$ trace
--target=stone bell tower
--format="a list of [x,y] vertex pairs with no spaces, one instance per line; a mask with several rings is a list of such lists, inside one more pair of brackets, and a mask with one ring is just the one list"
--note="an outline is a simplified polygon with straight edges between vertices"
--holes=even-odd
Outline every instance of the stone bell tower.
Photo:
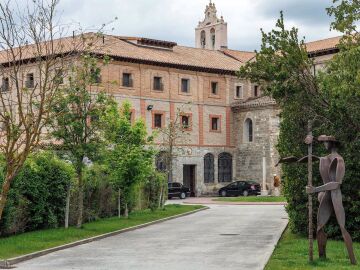
[[196,48],[200,48],[214,50],[219,50],[223,48],[227,48],[227,24],[224,20],[222,16],[221,16],[220,20],[217,16],[217,11],[214,3],[210,2],[206,7],[205,12],[205,19],[199,22],[198,26],[195,29],[195,36]]

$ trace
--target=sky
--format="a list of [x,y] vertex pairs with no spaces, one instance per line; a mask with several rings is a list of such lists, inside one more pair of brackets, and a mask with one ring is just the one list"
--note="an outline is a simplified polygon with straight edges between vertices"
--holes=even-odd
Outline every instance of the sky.
[[[194,46],[195,42],[195,28],[200,20],[204,19],[204,10],[210,0],[75,0],[60,0],[59,13],[62,22],[78,25],[80,24],[83,29],[90,30],[98,29],[103,24],[112,23],[107,26],[107,33],[125,36],[137,36],[177,42],[179,45]],[[228,44],[231,49],[252,51],[259,48],[261,43],[260,27],[269,32],[274,26],[281,10],[284,12],[285,22],[288,27],[297,27],[301,37],[305,37],[307,42],[336,36],[340,34],[330,30],[330,24],[332,20],[327,14],[325,9],[332,5],[332,0],[212,0],[216,4],[219,18],[222,14],[228,25]]]

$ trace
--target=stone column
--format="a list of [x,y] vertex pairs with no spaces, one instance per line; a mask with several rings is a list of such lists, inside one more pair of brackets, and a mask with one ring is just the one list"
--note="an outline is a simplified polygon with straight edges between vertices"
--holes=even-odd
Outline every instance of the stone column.
[[266,157],[265,148],[264,146],[263,151],[262,165],[263,173],[263,180],[261,194],[262,196],[266,196],[268,195],[268,191],[266,187]]

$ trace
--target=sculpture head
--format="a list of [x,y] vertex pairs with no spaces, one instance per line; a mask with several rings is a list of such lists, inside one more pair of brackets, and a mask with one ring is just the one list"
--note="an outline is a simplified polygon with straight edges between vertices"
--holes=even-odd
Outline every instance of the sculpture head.
[[317,140],[320,142],[323,142],[325,147],[328,151],[332,152],[337,150],[340,143],[336,139],[334,136],[320,135]]

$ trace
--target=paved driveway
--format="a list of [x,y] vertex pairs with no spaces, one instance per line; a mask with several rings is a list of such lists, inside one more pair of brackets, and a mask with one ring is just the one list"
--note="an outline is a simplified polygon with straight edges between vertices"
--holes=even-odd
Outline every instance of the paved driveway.
[[17,270],[66,270],[70,269],[105,270],[113,269],[120,270],[202,270],[263,269],[287,223],[287,216],[284,210],[284,206],[274,205],[257,206],[219,205],[211,205],[209,210],[202,211],[195,214],[172,220],[91,243],[60,251],[19,264]]

